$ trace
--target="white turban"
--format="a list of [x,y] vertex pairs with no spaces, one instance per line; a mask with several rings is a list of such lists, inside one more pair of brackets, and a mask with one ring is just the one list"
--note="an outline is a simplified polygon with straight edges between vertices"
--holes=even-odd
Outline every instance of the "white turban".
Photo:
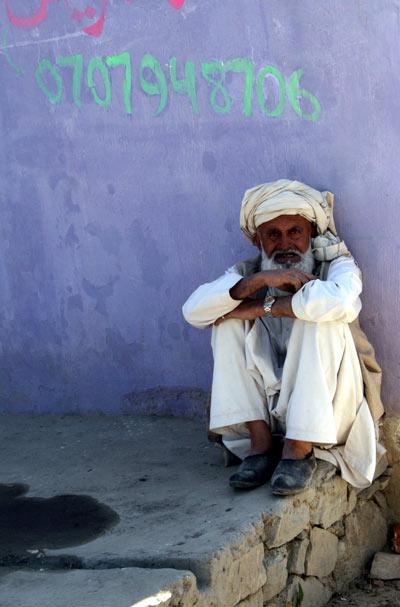
[[282,179],[277,181],[259,185],[246,191],[243,198],[240,216],[240,223],[242,231],[252,241],[258,227],[263,223],[282,215],[299,215],[316,224],[320,236],[329,230],[335,236],[336,230],[333,218],[333,205],[334,197],[331,192],[320,192],[300,182]]

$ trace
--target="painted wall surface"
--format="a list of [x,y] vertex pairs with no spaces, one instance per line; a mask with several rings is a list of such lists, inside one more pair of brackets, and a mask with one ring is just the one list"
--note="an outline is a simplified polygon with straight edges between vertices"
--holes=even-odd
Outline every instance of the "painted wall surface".
[[173,400],[176,388],[208,389],[211,375],[210,334],[187,327],[181,316],[181,304],[198,284],[212,279],[237,260],[253,254],[237,227],[242,191],[258,183],[284,177],[298,179],[336,194],[336,223],[365,273],[363,324],[374,343],[385,373],[385,403],[400,413],[398,211],[400,65],[399,61],[400,3],[396,0],[110,0],[4,0],[0,7],[0,182],[0,408],[15,411],[120,410],[123,394],[147,391],[156,399],[160,386]]

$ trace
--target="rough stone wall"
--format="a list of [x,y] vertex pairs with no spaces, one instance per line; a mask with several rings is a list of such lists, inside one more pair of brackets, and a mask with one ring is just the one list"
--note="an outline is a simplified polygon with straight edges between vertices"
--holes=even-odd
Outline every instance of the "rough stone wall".
[[[187,592],[179,596],[179,602],[169,604],[181,607],[289,607],[321,607],[329,601],[334,592],[341,591],[368,567],[373,555],[385,545],[387,538],[389,511],[383,491],[387,486],[390,478],[386,474],[377,479],[367,490],[357,491],[340,478],[329,465],[320,463],[317,477],[313,487],[301,495],[282,499],[271,511],[264,514],[262,519],[243,532],[235,544],[227,546],[208,563],[207,587],[200,592],[191,585]],[[197,577],[204,572],[197,571],[194,563],[193,571]]]
[[400,476],[400,416],[390,416],[385,419],[383,430],[385,441],[385,445],[388,451],[388,458],[392,469],[390,481],[385,491],[386,498],[390,509],[392,522],[400,522],[400,502],[399,498]]
[[[267,533],[265,562],[267,581],[263,588],[264,606],[277,607],[301,604],[301,607],[318,607],[326,604],[334,592],[341,590],[353,579],[361,574],[374,553],[385,544],[387,536],[387,506],[382,491],[388,479],[378,481],[366,491],[358,493],[341,479],[334,477],[322,487],[308,503],[294,505],[292,517],[283,517],[280,527],[286,531],[278,540],[276,535]],[[290,537],[301,521],[308,523],[303,530],[293,538]],[[280,547],[269,549],[269,547],[278,543]],[[298,512],[302,513],[297,520]]]

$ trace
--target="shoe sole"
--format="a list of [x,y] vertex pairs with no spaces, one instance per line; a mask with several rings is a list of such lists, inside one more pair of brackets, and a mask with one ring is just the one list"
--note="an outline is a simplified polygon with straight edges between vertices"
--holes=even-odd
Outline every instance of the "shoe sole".
[[281,489],[283,490],[274,490],[272,491],[273,495],[282,496],[296,495],[308,489],[309,485],[298,489],[287,490]]
[[254,489],[261,486],[266,482],[254,484],[255,483],[248,483],[241,481],[231,481],[233,482],[229,482],[230,487],[234,488],[235,489]]
[[295,488],[295,489],[284,488],[280,489],[276,489],[272,487],[272,493],[275,495],[279,495],[283,496],[292,495],[298,494],[306,490],[310,487],[312,483],[313,475],[309,480],[304,487]]

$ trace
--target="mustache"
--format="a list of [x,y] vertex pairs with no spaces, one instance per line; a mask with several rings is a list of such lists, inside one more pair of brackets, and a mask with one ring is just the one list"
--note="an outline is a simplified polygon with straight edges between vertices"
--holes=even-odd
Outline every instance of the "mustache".
[[284,255],[293,254],[298,256],[302,258],[303,260],[304,254],[305,253],[300,253],[298,250],[294,249],[289,249],[285,250],[281,249],[279,249],[275,251],[274,252],[270,258],[270,259],[275,260],[275,258],[279,255]]
[[297,259],[303,260],[305,256],[305,254],[304,253],[300,253],[300,251],[296,251],[296,249],[276,249],[278,250],[274,251],[269,259],[272,261],[276,261],[282,255],[296,255]]
[[[286,269],[297,268],[307,272],[313,273],[315,266],[315,261],[312,250],[311,245],[310,245],[307,251],[303,253],[300,252],[293,247],[285,250],[281,249],[278,249],[272,253],[270,258],[267,256],[264,250],[262,250],[261,270],[267,270]],[[288,256],[286,260],[282,259],[280,261],[276,261],[276,256],[283,255]],[[294,255],[292,259],[290,259],[290,254]]]

